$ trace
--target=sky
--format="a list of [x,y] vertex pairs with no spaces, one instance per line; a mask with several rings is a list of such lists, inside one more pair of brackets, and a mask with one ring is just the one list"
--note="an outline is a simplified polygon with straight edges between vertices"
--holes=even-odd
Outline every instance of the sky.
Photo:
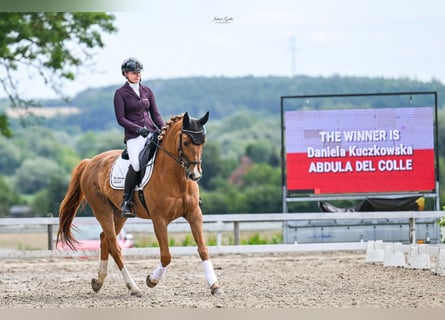
[[[437,80],[445,83],[445,68],[443,62],[445,55],[445,42],[441,37],[445,27],[445,2],[440,0],[279,0],[272,1],[256,0],[187,0],[140,1],[134,3],[130,0],[126,12],[109,12],[117,17],[115,23],[119,31],[113,35],[104,34],[105,48],[95,50],[93,61],[88,61],[89,67],[81,69],[75,82],[65,84],[65,92],[70,96],[88,88],[122,84],[124,80],[120,72],[121,62],[131,55],[138,58],[144,63],[143,82],[149,84],[150,79],[163,79],[196,76],[224,76],[228,77],[249,76],[291,76],[295,75],[322,76],[338,75],[395,78],[407,78],[424,81]],[[30,98],[51,98],[56,96],[35,79],[27,80],[25,76],[20,83]],[[0,97],[5,95],[0,89]]]

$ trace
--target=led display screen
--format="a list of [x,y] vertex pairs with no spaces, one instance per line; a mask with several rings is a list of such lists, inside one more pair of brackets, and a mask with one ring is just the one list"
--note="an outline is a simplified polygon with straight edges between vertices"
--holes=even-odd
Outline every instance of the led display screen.
[[433,107],[361,109],[351,110],[320,110],[286,111],[284,115],[285,124],[286,182],[288,191],[305,192],[316,194],[349,193],[402,192],[434,191],[435,187],[435,171]]

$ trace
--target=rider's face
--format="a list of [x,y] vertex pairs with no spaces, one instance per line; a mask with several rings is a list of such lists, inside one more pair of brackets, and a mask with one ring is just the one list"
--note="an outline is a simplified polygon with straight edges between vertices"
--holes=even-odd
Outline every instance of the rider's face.
[[132,83],[139,83],[141,79],[141,72],[136,72],[128,71],[130,72],[126,72],[125,75],[128,81]]

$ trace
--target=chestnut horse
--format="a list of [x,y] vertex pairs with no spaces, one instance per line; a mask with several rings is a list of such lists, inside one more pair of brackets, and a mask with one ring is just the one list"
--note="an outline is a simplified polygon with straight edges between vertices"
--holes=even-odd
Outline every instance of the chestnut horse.
[[[171,117],[159,136],[157,145],[158,151],[150,180],[143,190],[146,207],[138,196],[134,197],[134,207],[137,217],[152,220],[160,251],[160,263],[146,279],[148,287],[155,287],[164,276],[171,261],[171,256],[168,245],[167,225],[175,219],[183,217],[189,222],[199,255],[202,261],[205,277],[212,294],[221,293],[213,266],[210,260],[203,233],[203,223],[202,212],[199,205],[199,188],[197,182],[202,176],[201,160],[205,138],[205,124],[208,120],[209,112],[199,119],[190,118],[187,112],[181,116]],[[84,201],[88,202],[95,216],[102,228],[100,252],[100,264],[97,279],[92,279],[92,288],[96,293],[101,289],[107,274],[108,258],[110,254],[121,272],[126,285],[132,295],[141,296],[141,291],[135,283],[124,264],[123,257],[116,236],[121,230],[126,220],[121,215],[120,209],[123,197],[122,190],[112,189],[109,181],[110,171],[114,162],[121,153],[121,150],[112,150],[97,155],[91,159],[83,159],[73,171],[72,178],[66,195],[60,206],[57,241],[75,249],[76,242],[71,229],[72,223],[79,207]]]

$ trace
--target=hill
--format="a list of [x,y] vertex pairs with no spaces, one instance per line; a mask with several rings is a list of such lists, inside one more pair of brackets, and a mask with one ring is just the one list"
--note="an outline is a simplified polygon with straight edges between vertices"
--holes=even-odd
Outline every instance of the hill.
[[[209,109],[213,120],[220,120],[242,110],[248,111],[259,117],[279,117],[280,111],[280,97],[286,95],[329,94],[370,93],[411,91],[438,91],[440,108],[443,104],[439,98],[445,96],[445,86],[437,81],[423,82],[414,80],[358,77],[343,77],[339,76],[323,77],[296,76],[294,77],[238,77],[234,78],[220,77],[200,77],[169,79],[155,79],[143,82],[154,90],[159,107],[164,118],[187,111],[193,116],[199,116]],[[77,94],[68,105],[80,109],[79,113],[51,119],[45,125],[54,128],[78,126],[83,130],[101,130],[116,126],[114,115],[113,102],[114,91],[122,84],[117,85],[85,90]],[[51,100],[42,103],[46,106],[68,106],[60,101]],[[377,96],[372,103],[383,105]]]

